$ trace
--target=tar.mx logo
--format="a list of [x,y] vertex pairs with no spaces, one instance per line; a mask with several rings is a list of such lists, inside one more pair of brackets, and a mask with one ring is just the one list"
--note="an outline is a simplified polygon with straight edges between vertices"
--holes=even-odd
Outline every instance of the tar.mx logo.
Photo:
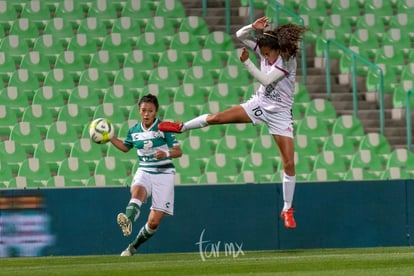
[[242,249],[243,243],[231,242],[223,242],[221,241],[213,242],[209,240],[204,240],[205,229],[204,228],[200,235],[199,241],[195,243],[198,246],[201,259],[204,261],[208,258],[216,258],[220,257],[220,254],[224,254],[224,256],[228,256],[236,258],[240,255],[245,255]]

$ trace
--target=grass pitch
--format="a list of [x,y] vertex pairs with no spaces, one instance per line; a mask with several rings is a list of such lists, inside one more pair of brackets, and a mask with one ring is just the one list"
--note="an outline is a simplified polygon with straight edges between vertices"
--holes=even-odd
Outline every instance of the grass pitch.
[[112,276],[121,275],[152,275],[184,276],[193,275],[317,275],[350,275],[354,276],[363,275],[414,275],[414,248],[408,247],[389,247],[385,248],[337,249],[305,250],[279,251],[246,251],[236,257],[232,256],[226,256],[223,251],[218,255],[205,256],[204,262],[199,253],[151,254],[138,254],[132,257],[121,257],[113,255],[93,256],[59,257],[13,258],[6,258],[0,259],[0,275],[91,275],[108,275]]

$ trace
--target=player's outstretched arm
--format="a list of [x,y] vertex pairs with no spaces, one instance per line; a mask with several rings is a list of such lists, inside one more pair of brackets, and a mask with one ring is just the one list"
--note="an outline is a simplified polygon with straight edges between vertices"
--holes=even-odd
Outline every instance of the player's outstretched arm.
[[125,146],[123,141],[118,138],[114,136],[110,141],[115,147],[121,151],[126,152],[127,152],[131,149]]

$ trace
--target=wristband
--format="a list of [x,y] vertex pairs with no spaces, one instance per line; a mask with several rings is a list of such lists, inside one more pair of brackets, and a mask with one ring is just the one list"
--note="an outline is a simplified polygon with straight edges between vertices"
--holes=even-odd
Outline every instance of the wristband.
[[166,153],[166,158],[169,158],[170,156],[170,152],[168,151],[164,152]]

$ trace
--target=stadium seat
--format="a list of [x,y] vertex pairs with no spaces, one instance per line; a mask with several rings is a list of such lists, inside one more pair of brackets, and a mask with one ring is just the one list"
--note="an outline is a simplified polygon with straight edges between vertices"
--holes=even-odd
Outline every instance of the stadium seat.
[[68,99],[69,96],[72,90],[75,86],[75,83],[73,78],[69,71],[64,70],[66,69],[55,68],[55,69],[50,70],[45,77],[45,79],[43,85],[46,86],[50,86],[54,87],[54,90],[59,92],[63,97],[64,99]]
[[[110,185],[110,183],[108,183],[108,180],[106,176],[104,175],[92,175],[88,180],[86,184],[87,187],[105,187]],[[130,183],[129,181],[128,186]]]
[[77,158],[84,161],[89,169],[89,170],[93,171],[95,168],[97,163],[103,156],[106,151],[106,147],[95,143],[89,138],[81,138],[75,142],[72,148],[69,156]]
[[359,145],[359,149],[360,151],[365,150],[369,150],[373,152],[376,156],[378,156],[381,161],[385,164],[391,152],[391,148],[390,144],[384,134],[373,132],[369,133],[368,133],[363,136]]
[[163,16],[156,16],[149,18],[149,19],[146,25],[145,24],[144,32],[153,32],[162,37],[165,45],[169,45],[171,41],[172,37],[175,33],[175,29],[173,25],[169,22],[168,18]]
[[125,139],[127,135],[130,128],[138,123],[138,120],[136,119],[129,119],[125,121],[124,121],[121,126],[117,129],[116,133],[119,138]]
[[81,134],[87,121],[89,117],[89,116],[86,110],[77,104],[76,103],[73,103],[69,104],[63,105],[59,112],[57,116],[57,121],[65,121],[70,123],[70,124],[75,130],[78,134],[78,135]]
[[84,61],[84,62],[89,63],[90,61],[91,55],[95,53],[98,49],[96,41],[90,36],[87,34],[82,33],[78,33],[70,39],[69,44],[68,42],[67,50],[73,51],[77,54],[81,56]]
[[201,105],[199,110],[199,114],[212,114],[217,113],[221,111],[225,110],[225,106],[222,102],[218,101],[210,101]]
[[62,161],[67,158],[67,155],[64,148],[60,146],[57,140],[53,139],[46,139],[40,141],[37,145],[33,155],[33,157],[43,161],[49,166],[49,170],[53,173],[57,173],[58,168]]
[[327,125],[330,130],[332,126],[337,117],[336,111],[334,106],[332,102],[321,98],[317,98],[310,101],[305,111],[305,116],[316,116],[324,121]]
[[22,115],[24,110],[29,103],[28,98],[25,92],[20,89],[19,87],[13,86],[7,86],[0,90],[0,103],[6,105],[12,109],[16,114],[17,118],[21,118]]
[[5,104],[1,102],[0,105],[0,139],[1,141],[1,136],[9,137],[11,130],[18,119],[16,112],[16,111],[11,108]]
[[237,124],[229,124],[225,126],[225,131],[224,135],[227,136],[233,136],[240,137],[246,144],[249,150],[253,142],[258,136],[259,131],[259,127],[254,125],[243,123],[239,123]]
[[105,24],[98,18],[94,17],[86,17],[88,18],[83,18],[79,20],[79,22],[78,26],[76,30],[76,34],[82,34],[88,36],[89,39],[93,41],[95,45],[97,45],[101,46],[105,37],[107,36],[107,32]]
[[38,188],[41,187],[45,187],[48,180],[51,176],[52,176],[48,166],[45,162],[46,161],[36,158],[29,158],[25,160],[24,160],[19,168],[17,176],[24,177],[25,177],[32,180],[34,185],[36,185],[32,188],[36,187]]
[[58,169],[57,174],[59,176],[63,176],[70,181],[73,185],[80,186],[84,186],[90,177],[91,176],[90,171],[88,166],[84,160],[76,157],[70,157],[68,158],[63,160]]
[[332,127],[332,135],[335,134],[341,134],[348,138],[355,145],[359,145],[359,143],[364,135],[365,135],[364,130],[362,123],[358,118],[351,115],[342,115],[338,117],[337,118]]
[[26,69],[34,73],[37,77],[39,81],[43,82],[45,77],[47,74],[51,69],[51,65],[48,57],[45,55],[37,51],[31,51],[24,55],[20,64],[19,68],[22,69]]
[[229,155],[229,158],[232,159],[235,164],[239,167],[240,167],[245,158],[249,152],[249,147],[247,142],[240,137],[235,135],[225,135],[225,136],[219,139],[217,145],[216,144],[215,154],[224,154]]
[[33,48],[33,51],[37,51],[40,52],[48,57],[51,64],[55,63],[58,56],[64,51],[64,47],[58,37],[56,37],[50,34],[45,34],[41,36],[40,36],[35,40]]
[[42,87],[36,90],[35,90],[33,99],[32,104],[37,104],[42,105],[47,108],[53,117],[56,118],[60,110],[64,105],[64,100],[62,94],[59,93],[55,87],[49,86],[42,86]]
[[381,18],[385,23],[389,22],[390,18],[393,14],[393,5],[391,1],[381,0],[367,0],[363,2],[363,7],[364,13],[372,13]]
[[414,62],[410,62],[403,67],[400,78],[400,81],[413,81],[414,79]]
[[194,159],[195,159],[199,162],[201,162],[204,166],[207,161],[214,153],[210,147],[211,146],[203,144],[203,139],[199,136],[194,135],[186,138],[180,141],[180,145],[184,153],[187,153],[192,155]]
[[[128,94],[124,102],[124,106],[126,106],[127,101],[131,101],[129,103],[130,106],[134,104],[136,98],[138,98],[140,94],[144,91],[145,85],[145,81],[138,67],[134,66],[135,67],[124,67],[116,72],[113,83],[113,87],[117,86],[118,87],[122,86],[125,91],[125,94]],[[109,87],[104,96],[105,99],[107,93],[111,93],[111,87]]]
[[122,109],[125,116],[128,116],[130,111],[132,108],[132,106],[136,104],[135,95],[136,97],[137,93],[133,94],[128,88],[120,84],[114,84],[113,86],[109,87],[105,94],[103,99],[103,103],[112,103],[118,106]]
[[351,23],[355,23],[361,13],[359,4],[357,1],[347,0],[341,0],[337,1],[332,1],[332,4],[330,8],[330,12],[331,14],[340,15],[345,18]]
[[34,95],[34,91],[40,87],[39,81],[34,73],[26,69],[19,69],[14,72],[11,75],[8,83],[7,86],[15,87],[19,87],[19,90],[25,93],[27,98],[32,101]]
[[[395,29],[395,28],[399,29],[404,33],[408,33],[411,39],[412,41],[414,37],[414,34],[411,26],[413,25],[413,19],[410,15],[409,11],[404,9],[401,9],[397,8],[398,13],[391,17],[388,26],[391,29]],[[414,10],[412,7],[410,9]],[[401,2],[400,0],[399,3]]]
[[[144,96],[150,94],[157,96],[159,103],[159,105],[158,116],[162,116],[165,110],[172,102],[171,97],[169,91],[163,90],[165,89],[161,86],[157,84],[149,84],[145,86],[144,86],[143,90],[140,94],[138,98],[139,99],[140,99]],[[130,118],[136,119],[136,115],[137,117],[139,113],[138,110],[138,105],[134,105],[131,111],[130,112]],[[132,118],[131,116],[132,114],[133,116]]]
[[185,102],[178,102],[176,101],[166,107],[165,112],[164,110],[163,120],[170,121],[187,121],[194,118],[196,114],[194,108],[190,106],[187,106]]
[[25,151],[24,147],[21,147],[18,141],[10,140],[0,141],[0,160],[4,160],[7,163],[13,174],[17,174],[18,170],[20,167],[22,163],[28,156]]
[[170,42],[169,47],[171,49],[175,49],[184,53],[188,62],[193,62],[194,58],[198,51],[200,51],[201,47],[197,38],[197,37],[188,32],[178,32],[173,35]]
[[131,150],[128,152],[123,152],[121,151],[111,144],[109,144],[107,148],[106,156],[109,157],[114,157],[114,158],[122,163],[127,171],[128,175],[132,172],[132,168],[135,163],[137,163],[137,154],[135,150]]
[[165,52],[161,54],[158,64],[159,67],[167,67],[171,69],[178,77],[181,81],[182,80],[186,70],[190,67],[188,63],[183,61],[187,60],[186,59],[185,53],[179,50],[175,49],[169,49],[165,51]]
[[197,136],[201,139],[202,139],[203,143],[204,146],[210,148],[211,152],[215,152],[216,146],[219,140],[223,137],[224,133],[224,127],[220,125],[216,125],[212,126],[208,126],[200,129],[189,130],[188,137]]
[[42,141],[42,135],[39,128],[34,125],[36,124],[29,122],[18,122],[13,126],[9,139],[14,141],[24,148],[27,154],[33,154],[35,147],[39,142],[41,139]]
[[347,171],[344,176],[343,180],[349,181],[356,180],[376,180],[380,178],[374,174],[362,168],[356,167],[357,168],[352,168]]
[[170,68],[164,66],[162,67],[158,67],[152,70],[152,71],[148,79],[148,84],[158,84],[162,89],[163,90],[167,91],[172,95],[175,93],[180,85],[180,81],[178,77]]
[[235,178],[234,183],[238,184],[264,183],[270,182],[272,181],[265,178],[262,182],[260,179],[261,179],[260,175],[256,172],[251,170],[243,170],[245,171],[241,171]]
[[98,1],[93,1],[88,11],[88,17],[95,17],[102,21],[105,25],[108,28],[112,27],[113,23],[117,17],[117,12],[115,8],[112,4],[112,0],[100,0]]
[[[314,165],[314,161],[309,159],[303,158],[301,152],[295,150],[294,155],[296,178],[297,181],[307,181],[309,177],[313,170]],[[283,166],[283,162],[279,162],[278,167],[278,171],[280,172],[284,172]],[[281,178],[277,180],[282,182],[283,178],[282,178]],[[283,177],[283,174],[279,176]]]
[[215,32],[210,32],[206,37],[204,43],[204,48],[216,49],[215,50],[215,54],[217,54],[224,60],[226,60],[232,51],[234,51],[235,47],[233,40],[233,39],[230,34],[220,31],[213,31]]
[[277,166],[278,165],[280,161],[279,152],[273,137],[272,135],[261,135],[254,139],[250,151],[251,154],[256,153],[260,153],[268,159],[273,165],[273,166]]
[[12,2],[8,1],[1,1],[0,4],[0,25],[2,29],[9,30],[12,24],[18,17],[17,11],[14,7]]
[[153,62],[158,62],[160,56],[167,48],[165,44],[162,36],[157,34],[158,33],[150,32],[145,32],[139,36],[137,41],[135,45],[137,49],[142,50],[145,54],[150,56],[152,58]]
[[80,74],[85,70],[86,70],[85,64],[82,58],[73,51],[65,51],[63,52],[62,52],[58,55],[54,64],[54,68],[57,69],[63,69],[67,72],[69,72],[75,82],[79,81]]
[[251,77],[247,70],[245,68],[233,65],[229,65],[221,69],[218,76],[218,83],[226,83],[230,85],[232,87],[234,87],[238,89],[246,89],[250,85],[250,81]]
[[359,54],[368,59],[373,59],[375,56],[376,52],[380,47],[379,41],[377,36],[376,33],[371,33],[369,29],[359,29],[354,32],[351,35],[350,39],[349,46],[355,46],[359,47]]
[[218,101],[224,104],[225,107],[231,107],[240,103],[242,99],[241,98],[236,89],[229,84],[227,83],[218,83],[213,86],[208,95],[207,102],[214,101]]
[[219,56],[215,54],[213,49],[209,49],[205,48],[195,53],[194,59],[192,63],[192,66],[201,66],[207,69],[210,74],[211,74],[213,78],[217,79],[219,75],[221,69],[223,68],[224,64],[222,60]]
[[202,106],[206,103],[206,99],[204,93],[198,89],[197,85],[193,83],[183,83],[183,84],[179,86],[173,97],[173,102],[184,102],[186,106],[193,108],[194,112],[198,114]]
[[180,23],[178,30],[180,32],[187,32],[191,33],[192,36],[196,36],[198,38],[199,44],[201,44],[209,33],[209,28],[203,17],[199,16],[187,16],[182,19],[181,25]]
[[72,26],[71,23],[63,18],[59,17],[54,17],[54,18],[46,22],[45,28],[44,29],[43,34],[47,34],[52,35],[60,40],[62,44],[63,45],[67,46],[68,42],[74,35],[74,31]]
[[[294,139],[294,145],[295,151],[300,152],[301,154],[301,158],[306,159],[313,164],[317,155],[320,153],[318,146],[314,140],[310,137],[306,135],[302,134],[297,134]],[[328,140],[330,136],[326,139]]]
[[392,45],[384,45],[382,48],[378,49],[378,50],[374,58],[374,63],[378,65],[379,64],[386,64],[387,68],[392,68],[394,72],[391,73],[394,73],[401,74],[402,69],[404,64],[405,64],[405,57],[403,52],[396,48],[396,46]]
[[373,174],[376,176],[380,176],[380,175],[384,169],[384,167],[379,156],[373,150],[365,149],[363,150],[357,151],[353,156],[351,160],[349,169],[357,168],[361,168],[368,171],[368,172]]
[[243,162],[242,163],[240,171],[242,172],[253,171],[255,176],[255,180],[258,182],[270,182],[277,169],[272,163],[268,161],[267,157],[262,155],[261,153],[253,153],[248,155],[247,155]]
[[98,68],[89,68],[82,72],[80,76],[78,86],[84,86],[82,85],[88,86],[91,91],[97,93],[100,98],[102,98],[110,84],[109,80],[107,76],[103,71]]
[[382,40],[382,37],[386,30],[383,20],[374,13],[366,13],[361,16],[359,16],[356,22],[355,27],[357,29],[366,29],[376,33],[377,40]]
[[344,157],[338,153],[334,151],[322,151],[316,156],[313,169],[314,171],[320,168],[322,168],[326,169],[332,173],[339,176],[339,178],[343,178],[346,171],[347,170],[346,161]]
[[331,136],[327,137],[322,149],[324,151],[334,151],[338,153],[344,157],[347,161],[347,165],[349,163],[356,150],[352,141],[347,140],[347,137],[342,134],[332,134]]
[[113,157],[102,157],[98,162],[95,169],[94,174],[97,175],[104,175],[106,176],[108,180],[110,185],[122,185],[124,181],[124,180],[127,176],[127,170],[122,162]]
[[195,84],[198,89],[199,90],[195,93],[201,93],[206,97],[207,97],[215,84],[215,82],[213,78],[204,67],[200,66],[193,66],[189,68],[188,68],[185,73],[182,82],[184,84]]
[[124,17],[128,17],[135,18],[140,26],[141,28],[145,28],[146,24],[148,23],[149,19],[153,17],[153,11],[151,6],[149,2],[144,0],[129,0],[123,8],[120,14]]
[[92,53],[91,59],[89,64],[89,68],[96,68],[105,73],[107,77],[109,80],[113,80],[115,75],[120,69],[122,63],[119,61],[117,56],[114,52],[107,50],[101,50],[97,52],[93,54]]
[[408,172],[403,169],[399,167],[390,167],[388,168],[387,168],[381,173],[380,178],[382,180],[401,179],[411,179],[412,177]]
[[77,133],[75,128],[69,123],[71,122],[63,121],[57,121],[52,123],[51,123],[47,131],[46,135],[46,139],[52,139],[56,141],[58,145],[64,149],[67,153],[69,153],[73,145],[78,139],[78,133]]
[[[380,68],[381,68],[383,75],[383,85],[384,93],[386,93],[391,94],[395,88],[398,84],[399,81],[397,73],[393,70],[393,66],[392,65],[382,64],[375,64]],[[379,90],[379,77],[378,70],[375,70],[370,68],[368,71],[366,78],[366,91],[369,93],[378,92]]]
[[207,162],[205,167],[205,171],[203,175],[199,178],[199,183],[234,183],[235,177],[239,174],[236,162],[232,159],[226,154],[221,153],[211,156]]
[[186,13],[183,5],[180,0],[167,0],[163,1],[160,1],[158,6],[156,7],[155,12],[155,16],[162,16],[166,18],[168,18],[169,21],[172,26],[177,27],[181,24],[182,20],[186,17]]
[[139,71],[142,76],[147,81],[151,72],[154,68],[154,64],[152,59],[150,55],[147,55],[147,53],[140,49],[136,49],[126,54],[125,60],[123,66],[125,68],[131,67],[136,68],[133,70]]
[[119,62],[123,63],[126,53],[129,53],[132,49],[133,51],[132,45],[127,36],[122,33],[111,33],[104,37],[102,44],[101,50],[105,50],[115,54],[118,58]]
[[410,36],[403,33],[401,29],[397,28],[389,28],[384,34],[382,40],[382,45],[393,45],[398,47],[400,51],[402,51],[407,55],[411,48],[411,40]]
[[414,153],[404,148],[399,148],[395,149],[389,154],[388,159],[386,165],[387,168],[395,167],[399,167],[405,171],[414,175]]
[[141,27],[137,20],[133,17],[127,16],[123,16],[115,20],[111,30],[111,33],[120,33],[129,40],[129,44],[131,45],[135,45],[139,35],[141,34]]
[[[414,85],[413,86],[414,81],[406,80],[404,80],[397,84],[392,94],[393,98],[393,107],[394,109],[401,108],[405,107],[406,103],[407,92],[406,91],[410,90]],[[411,106],[414,106],[414,97],[410,97],[410,102]]]
[[[348,46],[352,32],[350,24],[347,20],[348,17],[344,17],[340,14],[332,14],[331,16],[327,17],[322,26],[320,35],[315,39],[315,54],[319,57],[324,56],[324,52],[326,47],[326,43],[327,39],[334,39],[343,44]],[[338,57],[342,54],[341,50],[336,47],[330,47],[329,52],[331,57]]]
[[24,41],[29,48],[33,47],[35,41],[39,36],[39,31],[35,23],[29,19],[27,18],[20,18],[15,20],[11,26],[9,33],[9,35],[13,36],[17,36]]
[[299,6],[298,4],[298,8],[297,13],[301,15],[307,15],[316,19],[318,26],[321,26],[323,22],[328,15],[327,6],[325,1],[305,0],[301,0]]
[[8,188],[9,186],[9,184],[13,178],[13,174],[11,169],[6,161],[1,158],[0,161],[0,171],[2,172],[0,175],[0,189]]
[[297,134],[301,134],[310,136],[315,142],[318,146],[319,148],[323,146],[323,144],[328,136],[329,136],[328,124],[326,123],[320,118],[316,116],[307,116],[298,123],[297,130]]
[[5,52],[0,52],[0,76],[2,80],[3,83],[8,83],[9,79],[13,72],[15,72],[17,69],[15,61],[12,56]]
[[121,124],[127,119],[123,112],[122,111],[121,107],[113,103],[102,103],[97,106],[94,113],[93,118],[94,119],[101,118],[105,118],[110,119],[115,126],[116,127],[120,127]]
[[199,163],[199,160],[195,158],[195,156],[191,150],[188,154],[184,154],[179,158],[173,160],[176,170],[175,181],[174,179],[175,184],[196,184],[199,178],[202,174]]
[[41,134],[45,135],[49,127],[54,121],[54,119],[51,112],[48,110],[46,106],[39,104],[34,104],[27,106],[22,115],[21,122],[28,122],[34,127],[38,128]]
[[99,94],[95,92],[92,88],[90,88],[86,85],[78,85],[78,86],[71,90],[71,92],[68,99],[68,104],[76,104],[81,108],[85,110],[89,116],[92,116],[96,108],[96,106],[100,104],[100,101]]
[[300,108],[301,112],[305,113],[306,108],[309,104],[310,100],[309,92],[307,88],[304,84],[299,82],[295,82],[294,99],[294,104],[296,104],[300,106]]
[[86,14],[83,9],[82,4],[80,1],[76,0],[64,0],[63,2],[58,5],[54,14],[54,16],[59,18],[63,18],[65,21],[70,22],[73,27],[78,25],[80,20],[82,20],[86,15]]
[[397,0],[396,3],[396,7],[397,13],[405,12],[409,13],[409,12],[414,10],[414,3],[410,0]]
[[324,168],[319,168],[317,169],[312,171],[309,175],[307,179],[307,181],[327,182],[328,181],[338,181],[342,179],[340,176],[332,172],[328,169]]

